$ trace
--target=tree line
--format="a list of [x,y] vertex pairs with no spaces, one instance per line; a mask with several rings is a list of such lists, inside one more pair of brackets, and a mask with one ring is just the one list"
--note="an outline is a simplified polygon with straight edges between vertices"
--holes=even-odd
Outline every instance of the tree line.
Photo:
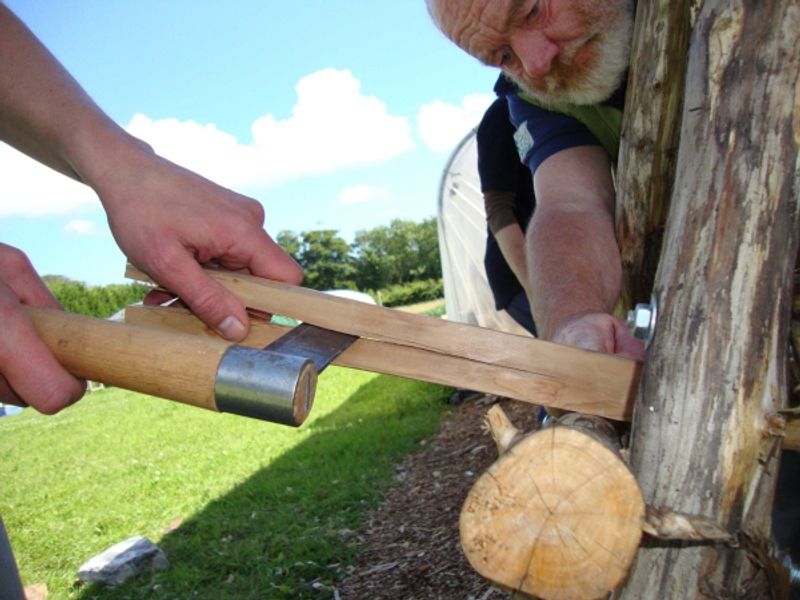
[[276,240],[305,270],[304,286],[319,290],[332,289],[351,289],[365,291],[378,291],[394,285],[427,280],[440,280],[442,276],[436,219],[432,217],[419,222],[399,219],[392,220],[388,226],[380,226],[367,230],[360,230],[355,234],[353,243],[349,243],[340,236],[336,230],[320,230],[297,233],[290,231],[280,231]]
[[[391,306],[439,298],[443,297],[436,218],[432,217],[420,222],[398,219],[392,220],[389,225],[358,231],[350,244],[334,230],[318,230],[302,232],[281,231],[275,240],[305,269],[303,286],[318,290],[349,289],[367,292],[384,305]],[[42,279],[67,311],[103,318],[107,318],[128,305],[141,300],[150,288],[139,283],[93,286],[58,275],[47,275]]]

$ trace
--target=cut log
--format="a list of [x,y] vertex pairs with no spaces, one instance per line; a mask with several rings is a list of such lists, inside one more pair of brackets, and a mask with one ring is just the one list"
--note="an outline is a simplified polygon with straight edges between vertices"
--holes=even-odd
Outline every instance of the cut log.
[[[366,338],[390,343],[394,349],[403,346],[427,351],[429,357],[434,354],[459,357],[491,367],[502,366],[528,374],[529,381],[546,381],[557,386],[553,406],[619,419],[629,419],[632,411],[631,400],[638,382],[639,364],[629,359],[559,345],[524,336],[520,336],[469,325],[404,312],[337,297],[317,291],[232,272],[207,270],[208,274],[229,289],[248,307],[288,316],[319,326]],[[147,275],[129,266],[125,274],[132,279],[151,281]],[[375,359],[385,364],[395,358],[383,352]],[[435,371],[435,365],[421,366],[420,374]],[[452,386],[467,387],[467,382],[449,382]],[[524,400],[523,396],[504,394],[512,398]],[[582,408],[568,408],[577,402]],[[370,369],[383,372],[382,368]]]
[[[587,417],[569,415],[572,426],[554,425],[527,436],[512,445],[478,480],[468,495],[461,512],[460,529],[462,547],[470,563],[481,575],[505,588],[540,598],[572,600],[600,598],[616,587],[627,573],[640,542],[645,512],[644,502],[633,475],[613,448],[613,428],[610,436],[603,435],[605,425],[595,423],[586,428]],[[513,426],[496,411],[489,419],[495,439],[514,437]]]

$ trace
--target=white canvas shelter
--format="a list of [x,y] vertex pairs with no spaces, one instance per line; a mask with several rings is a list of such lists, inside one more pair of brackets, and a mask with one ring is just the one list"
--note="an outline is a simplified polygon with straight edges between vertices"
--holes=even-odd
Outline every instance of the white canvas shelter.
[[447,319],[512,333],[530,335],[504,311],[497,311],[487,280],[483,262],[487,233],[486,219],[477,166],[476,130],[473,129],[457,146],[451,155],[444,169],[439,191],[438,206],[438,233],[442,266]]

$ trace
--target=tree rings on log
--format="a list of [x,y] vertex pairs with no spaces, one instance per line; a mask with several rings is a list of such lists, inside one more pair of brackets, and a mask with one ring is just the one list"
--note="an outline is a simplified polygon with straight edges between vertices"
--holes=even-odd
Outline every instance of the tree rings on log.
[[497,460],[477,481],[466,498],[460,517],[461,543],[469,562],[481,575],[503,587],[548,600],[575,600],[600,598],[616,587],[627,574],[641,539],[645,505],[637,483],[629,469],[615,452],[592,436],[567,427],[555,426],[539,431],[523,439]]

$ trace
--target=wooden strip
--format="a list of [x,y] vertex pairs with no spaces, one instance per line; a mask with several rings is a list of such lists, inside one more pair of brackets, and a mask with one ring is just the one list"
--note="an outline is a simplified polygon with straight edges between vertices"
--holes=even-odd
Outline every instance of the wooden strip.
[[[338,365],[387,374],[400,376],[518,399],[536,404],[583,412],[620,420],[629,418],[629,408],[622,397],[611,403],[601,403],[596,395],[582,393],[580,389],[549,376],[519,370],[503,365],[491,365],[464,358],[372,339],[360,338],[333,362]],[[178,308],[131,306],[126,309],[126,322],[165,330],[217,337],[216,333],[207,327],[189,311]],[[286,328],[269,323],[252,321],[249,335],[242,344],[261,348],[286,332]]]
[[[207,269],[208,274],[236,295],[246,306],[291,317],[320,326],[365,338],[390,342],[397,346],[408,346],[444,355],[463,358],[493,366],[502,366],[558,381],[562,387],[560,393],[570,399],[560,399],[551,406],[561,406],[581,397],[589,404],[600,407],[625,407],[616,415],[630,419],[640,368],[635,361],[615,356],[568,347],[532,338],[376,306],[330,295],[306,288],[288,285],[240,273]],[[129,264],[126,269],[127,278],[143,281],[152,281],[146,274]],[[420,371],[411,377],[427,380]],[[605,414],[594,409],[590,414]],[[469,387],[459,383],[459,387]]]

